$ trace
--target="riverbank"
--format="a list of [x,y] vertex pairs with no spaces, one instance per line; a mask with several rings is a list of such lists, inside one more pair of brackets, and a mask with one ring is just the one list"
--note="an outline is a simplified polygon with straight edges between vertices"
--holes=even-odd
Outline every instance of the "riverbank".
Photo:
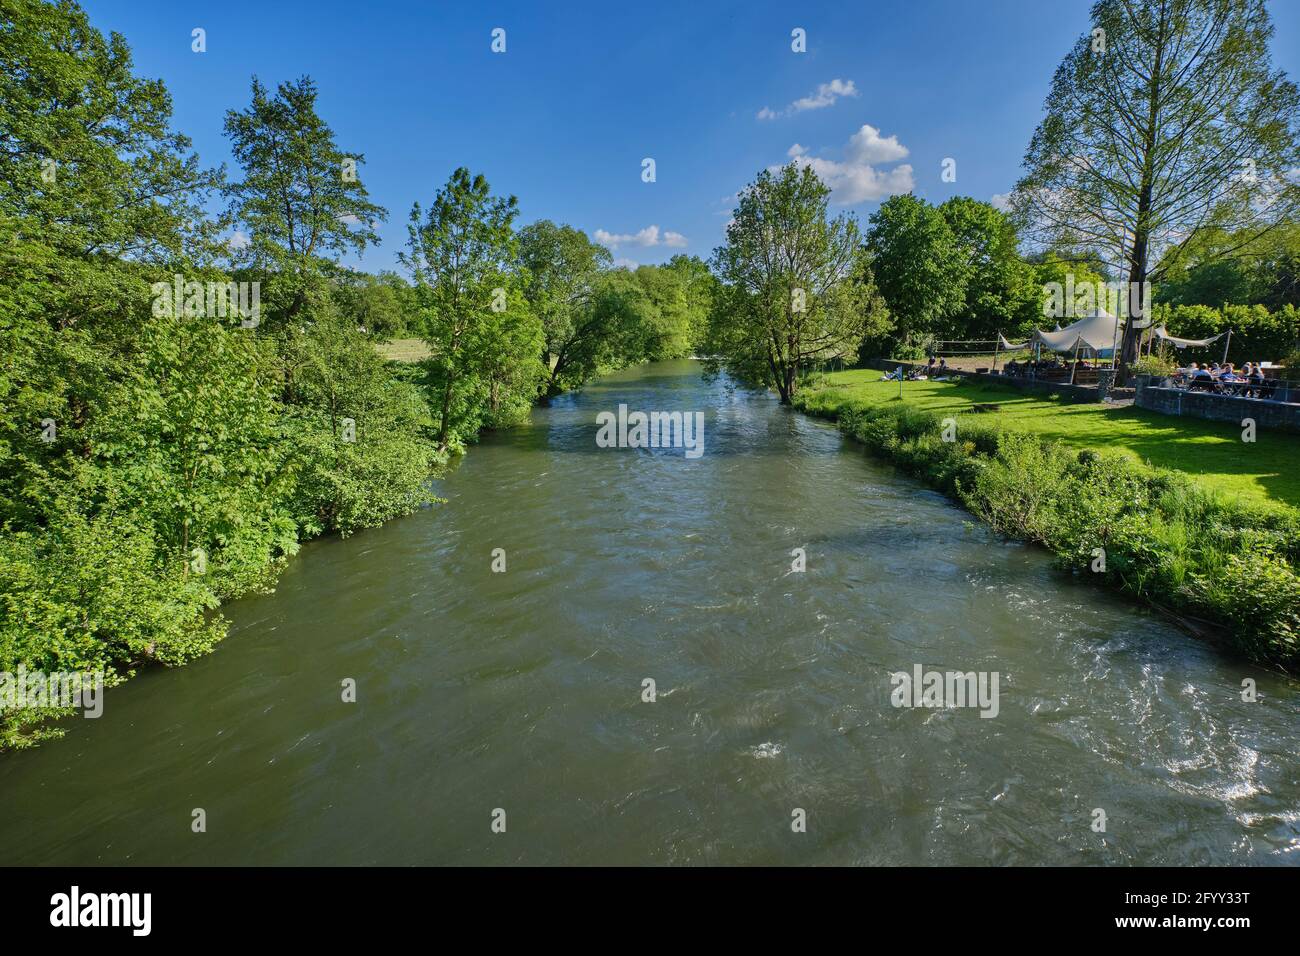
[[[1259,504],[1275,503],[1300,509],[1300,436],[1260,429],[1253,444],[1241,441],[1241,428],[1228,424],[1170,417],[1134,407],[1115,407],[1100,403],[1070,403],[984,382],[965,380],[958,382],[904,382],[904,401],[911,406],[948,415],[970,413],[974,405],[997,405],[996,413],[982,415],[980,420],[994,420],[1075,449],[1111,449],[1158,467],[1179,470],[1206,487]],[[873,406],[898,399],[899,383],[881,381],[881,372],[863,368],[820,376],[815,391],[805,393],[802,400],[830,410],[846,405]]]
[[[824,377],[824,387],[805,388],[793,402],[799,410],[838,422],[840,429],[912,475],[956,499],[1002,535],[1047,546],[1064,569],[1098,581],[1178,617],[1185,625],[1259,663],[1300,674],[1300,512],[1286,504],[1233,494],[1176,470],[1136,460],[1133,443],[1145,448],[1154,436],[1128,432],[1129,449],[1115,441],[1081,444],[1108,433],[1104,421],[1087,415],[1090,406],[1067,405],[965,383],[904,383],[904,398],[898,398],[898,384],[867,381],[881,373],[858,370]],[[998,412],[980,414],[973,407],[998,403]],[[1195,443],[1203,428],[1192,426],[1188,438]],[[1141,420],[1126,413],[1123,422]]]

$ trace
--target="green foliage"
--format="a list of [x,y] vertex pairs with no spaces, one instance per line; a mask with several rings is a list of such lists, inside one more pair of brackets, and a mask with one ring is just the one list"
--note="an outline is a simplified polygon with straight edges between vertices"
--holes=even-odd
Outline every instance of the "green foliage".
[[947,317],[942,330],[945,337],[960,339],[993,339],[1000,331],[1015,334],[1034,318],[1039,302],[1040,288],[1034,269],[1022,260],[1017,251],[1017,232],[1008,216],[988,203],[965,197],[954,197],[937,208],[950,227],[961,261],[961,270],[965,277],[963,303]]
[[517,198],[492,196],[486,179],[463,168],[455,170],[425,215],[417,202],[410,215],[408,253],[401,256],[415,280],[422,332],[434,355],[427,361],[432,402],[437,418],[437,439],[441,448],[455,447],[473,438],[481,427],[511,424],[525,414],[548,372],[541,362],[545,339],[544,325],[526,296],[525,283],[519,271],[519,240],[511,227],[517,214]]
[[1016,230],[1008,216],[990,204],[965,197],[955,197],[936,207],[910,194],[889,198],[873,216],[866,240],[876,280],[896,322],[895,334],[885,339],[867,340],[861,353],[864,360],[882,355],[903,359],[923,359],[939,340],[993,340],[999,332],[1017,337],[1041,322],[1043,272],[1019,256]]
[[254,76],[251,86],[252,105],[245,111],[228,110],[224,130],[245,177],[230,187],[231,213],[247,230],[249,240],[239,259],[254,266],[268,283],[266,298],[273,318],[294,319],[305,306],[313,283],[334,267],[332,258],[349,251],[360,252],[379,239],[374,225],[388,216],[386,210],[370,201],[359,174],[364,154],[343,151],[336,145],[333,132],[316,111],[317,89],[310,77],[280,84],[273,96]]
[[785,404],[792,400],[800,366],[856,353],[865,336],[882,332],[889,324],[883,301],[876,292],[855,219],[842,215],[830,220],[827,213],[830,191],[809,166],[791,163],[775,174],[765,170],[742,192],[723,246],[714,251],[713,265],[723,285],[713,303],[705,347],[715,361],[740,379],[776,388]]
[[216,227],[201,214],[211,192],[222,183],[218,172],[203,170],[189,150],[189,139],[170,129],[171,99],[162,82],[135,77],[130,49],[120,34],[105,37],[91,26],[85,13],[73,3],[52,4],[36,0],[5,0],[0,9],[0,154],[0,216],[16,223],[22,238],[37,239],[65,255],[133,256],[152,261],[181,254],[183,248],[211,235]]
[[1176,370],[1176,363],[1158,352],[1150,355],[1143,355],[1131,366],[1133,373],[1137,375],[1148,375],[1160,378],[1171,376]]
[[[384,364],[358,325],[395,329],[411,290],[395,277],[357,278],[330,257],[368,241],[367,225],[383,211],[366,203],[363,189],[341,177],[331,132],[314,112],[315,89],[305,78],[271,98],[255,84],[253,109],[227,118],[244,177],[233,193],[232,212],[256,236],[235,273],[217,267],[225,249],[215,239],[228,222],[203,215],[218,176],[202,170],[184,138],[169,131],[170,101],[162,84],[133,77],[129,49],[120,37],[103,38],[74,5],[5,0],[0,8],[0,255],[0,671],[104,672],[110,686],[149,663],[180,664],[209,651],[227,630],[215,609],[226,599],[270,586],[281,563],[310,535],[368,527],[429,502],[428,479],[437,459],[429,412],[418,386]],[[241,328],[239,320],[158,307],[150,286],[169,289],[178,274],[186,282],[252,281],[267,286],[260,328]],[[60,732],[47,721],[64,713],[54,707],[0,713],[0,748],[27,746]],[[355,420],[356,441],[344,441],[339,428],[346,417]],[[362,218],[355,230],[333,218],[346,209]]]
[[345,535],[410,512],[434,500],[425,481],[439,460],[427,435],[433,429],[428,407],[417,385],[391,377],[369,339],[355,328],[351,321],[324,310],[308,332],[285,330],[279,346],[296,371],[284,394],[288,401],[283,425],[289,450],[284,472],[293,479],[282,501],[306,536],[336,531]]
[[940,332],[943,318],[959,313],[964,305],[969,268],[952,227],[939,209],[912,195],[892,196],[872,215],[866,241],[876,282],[894,320],[897,337],[907,343],[919,336]]
[[417,307],[414,289],[400,276],[392,272],[382,272],[377,276],[340,269],[333,278],[332,289],[337,312],[354,320],[365,333],[377,339],[387,340],[406,336],[416,315]]
[[[1225,310],[1206,306],[1173,306],[1157,304],[1152,311],[1157,324],[1164,324],[1172,335],[1184,338],[1208,338],[1231,329],[1232,335],[1228,350],[1228,360],[1239,366],[1247,361],[1279,361],[1292,352],[1300,339],[1300,309],[1289,305],[1272,312],[1261,306],[1228,305]],[[1180,359],[1190,357],[1204,361],[1222,360],[1224,343],[1220,341],[1202,351],[1188,350],[1178,353]]]
[[599,285],[613,261],[609,251],[593,242],[579,229],[542,220],[521,229],[519,234],[520,260],[524,273],[525,293],[529,306],[541,319],[544,338],[542,361],[548,376],[542,390],[546,397],[586,383],[608,359],[608,342],[611,330],[600,321],[607,314],[598,314],[595,305]]
[[704,349],[708,323],[714,301],[718,294],[720,283],[710,270],[707,263],[697,257],[679,254],[672,257],[661,269],[673,276],[682,287],[684,299],[685,320],[691,349],[697,351]]
[[1229,233],[1222,230],[1207,229],[1183,250],[1170,266],[1155,293],[1156,301],[1173,305],[1203,305],[1217,308],[1226,303],[1263,306],[1271,312],[1289,306],[1300,307],[1300,226],[1293,222],[1264,232],[1244,231]]

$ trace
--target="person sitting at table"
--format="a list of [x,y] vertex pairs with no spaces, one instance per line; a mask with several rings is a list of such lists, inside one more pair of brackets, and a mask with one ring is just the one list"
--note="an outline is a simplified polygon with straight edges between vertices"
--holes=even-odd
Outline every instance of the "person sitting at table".
[[1194,389],[1213,390],[1214,377],[1209,368],[1203,363],[1196,363],[1195,368],[1189,384],[1189,388]]
[[1258,365],[1251,363],[1247,363],[1246,368],[1247,372],[1246,376],[1246,380],[1250,387],[1247,391],[1247,394],[1256,397],[1263,397],[1262,389],[1265,379],[1262,369]]

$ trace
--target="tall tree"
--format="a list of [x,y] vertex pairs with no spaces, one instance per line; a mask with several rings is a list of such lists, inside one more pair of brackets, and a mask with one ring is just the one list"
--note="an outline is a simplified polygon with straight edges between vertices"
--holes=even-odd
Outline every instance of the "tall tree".
[[[1017,212],[1043,240],[1099,250],[1130,285],[1129,298],[1142,313],[1141,289],[1174,268],[1202,231],[1213,227],[1239,233],[1243,244],[1294,216],[1300,197],[1293,171],[1300,162],[1296,139],[1300,102],[1295,85],[1270,64],[1268,41],[1274,32],[1263,0],[1101,0],[1092,8],[1092,24],[1057,69],[1046,105],[1046,115],[1031,140],[1013,202]],[[1137,355],[1137,315],[1129,315],[1120,362],[1125,365]]]
[[1013,334],[1032,313],[1038,300],[1038,290],[1033,269],[1019,257],[1016,229],[1007,215],[990,204],[967,197],[953,197],[937,207],[952,231],[966,279],[963,304],[949,320],[947,333],[955,338],[992,339],[1000,330]]
[[955,315],[963,306],[970,269],[948,221],[937,208],[910,194],[892,196],[872,215],[866,242],[875,279],[894,319],[898,336],[905,342],[940,334],[946,317]]
[[533,396],[545,371],[539,358],[542,348],[541,322],[523,297],[517,237],[513,229],[518,204],[515,196],[494,197],[485,178],[462,167],[455,170],[426,213],[417,202],[410,213],[408,251],[399,256],[412,275],[421,309],[422,332],[433,353],[430,359],[440,446],[470,437],[482,422],[495,421],[503,408],[520,414],[523,395]]
[[765,170],[742,193],[727,232],[727,243],[714,251],[713,267],[725,286],[711,317],[708,348],[719,364],[743,378],[777,388],[783,404],[792,402],[801,363],[855,353],[865,335],[887,322],[879,298],[865,279],[869,275],[856,220],[845,214],[829,220],[827,210],[830,191],[810,166],[791,163],[775,173]]
[[686,285],[675,271],[656,265],[641,265],[632,274],[641,288],[647,305],[645,325],[642,330],[641,352],[645,360],[654,361],[686,357],[691,351],[692,341]]
[[695,256],[679,254],[673,256],[663,268],[673,274],[684,289],[688,327],[692,348],[702,348],[706,336],[708,319],[718,287],[718,280],[709,269],[707,263]]
[[190,241],[205,238],[213,226],[201,212],[210,192],[221,184],[221,171],[205,170],[189,150],[190,140],[170,128],[172,100],[163,82],[135,76],[130,48],[120,34],[103,35],[90,24],[84,11],[72,3],[49,4],[40,0],[6,0],[0,7],[0,216],[13,218],[19,239],[35,238],[69,256],[130,256],[137,261],[170,262],[195,251]]
[[239,257],[277,278],[268,294],[273,309],[290,319],[301,311],[312,292],[311,285],[329,270],[330,263],[346,251],[363,251],[367,244],[378,242],[375,224],[388,216],[384,208],[371,202],[358,172],[365,156],[358,152],[345,152],[337,146],[333,131],[316,112],[317,88],[309,76],[281,84],[273,96],[255,76],[252,81],[252,103],[246,111],[227,111],[224,128],[235,157],[245,173],[243,180],[231,186],[232,214],[248,231],[248,243]]
[[580,230],[541,219],[523,228],[519,233],[521,262],[526,271],[525,294],[530,305],[541,320],[545,338],[542,360],[548,373],[542,388],[543,400],[583,381],[595,372],[595,363],[583,360],[597,354],[595,339],[604,334],[592,307],[596,288],[602,274],[613,262],[609,250],[593,242]]

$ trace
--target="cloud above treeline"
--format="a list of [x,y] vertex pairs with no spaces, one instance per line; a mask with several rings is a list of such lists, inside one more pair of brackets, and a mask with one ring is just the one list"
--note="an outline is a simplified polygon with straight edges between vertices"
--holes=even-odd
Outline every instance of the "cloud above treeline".
[[838,99],[846,97],[857,97],[859,92],[852,80],[843,80],[836,78],[827,83],[820,84],[814,92],[793,102],[781,110],[772,110],[766,106],[757,113],[758,120],[772,120],[810,110],[822,109],[833,105]]
[[647,248],[661,245],[672,248],[682,248],[688,245],[688,240],[683,234],[669,230],[661,231],[658,225],[652,224],[634,233],[612,233],[603,229],[597,229],[592,234],[594,241],[612,250],[617,249],[622,246],[633,246]]
[[[832,201],[840,205],[849,205],[909,192],[914,188],[913,166],[899,162],[909,156],[909,150],[899,142],[896,135],[882,136],[879,129],[865,123],[850,138],[848,142],[839,152],[839,158],[811,154],[807,148],[795,142],[786,154],[798,165],[811,167],[832,191]],[[887,169],[879,168],[894,163],[899,164]]]

